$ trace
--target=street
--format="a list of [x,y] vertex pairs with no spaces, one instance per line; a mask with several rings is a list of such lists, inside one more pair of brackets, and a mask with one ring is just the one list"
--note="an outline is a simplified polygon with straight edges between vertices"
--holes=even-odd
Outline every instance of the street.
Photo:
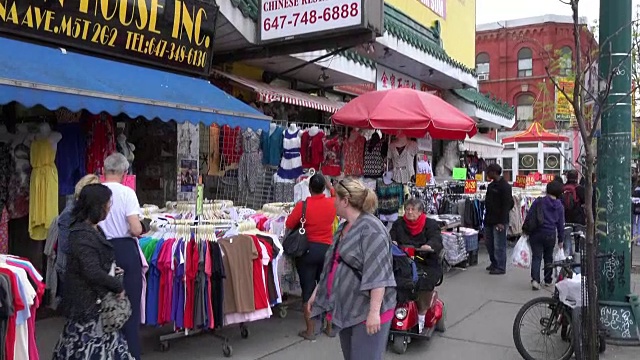
[[[513,344],[512,335],[513,320],[520,307],[531,298],[546,295],[544,290],[535,293],[530,290],[528,270],[510,268],[506,276],[489,276],[484,269],[488,263],[488,257],[484,252],[479,265],[465,270],[454,269],[448,273],[443,284],[439,289],[440,295],[445,302],[447,310],[447,333],[438,334],[430,341],[417,341],[410,344],[406,355],[395,355],[389,349],[386,359],[423,359],[427,358],[443,360],[473,359],[480,360],[515,360],[520,358]],[[250,335],[248,339],[242,339],[238,327],[225,329],[219,333],[229,336],[233,351],[233,360],[293,360],[303,358],[307,360],[337,360],[342,359],[338,340],[321,336],[314,342],[305,341],[295,335],[302,326],[302,313],[292,306],[284,320],[274,316],[271,320],[248,324]],[[222,341],[208,334],[171,341],[169,352],[157,352],[159,335],[170,333],[170,328],[154,329],[144,328],[144,349],[143,358],[156,360],[173,359],[182,357],[192,359],[224,359],[221,349]],[[62,318],[41,320],[37,324],[38,348],[43,359],[49,358],[63,324]],[[625,348],[609,346],[607,351],[600,359],[637,359],[640,348]],[[632,273],[633,279],[632,292],[640,293],[640,275]],[[634,251],[634,262],[639,264],[640,251]]]

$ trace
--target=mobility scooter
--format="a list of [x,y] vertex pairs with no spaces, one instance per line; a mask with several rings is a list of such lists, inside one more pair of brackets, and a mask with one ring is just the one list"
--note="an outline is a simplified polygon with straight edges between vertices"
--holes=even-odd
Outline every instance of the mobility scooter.
[[[415,262],[420,262],[423,257],[419,256],[428,252],[413,248],[400,248],[394,245],[392,249],[394,262],[394,272],[397,284],[398,300],[391,326],[390,335],[390,343],[394,352],[403,355],[412,339],[430,339],[436,330],[442,332],[446,330],[445,322],[446,314],[444,302],[438,297],[438,293],[434,289],[429,309],[426,314],[423,332],[419,332],[418,306],[415,300],[415,286],[419,276],[430,276],[416,267]],[[439,286],[443,280],[443,274],[435,285]],[[412,281],[402,281],[409,276],[413,276]],[[444,251],[439,256],[441,265]],[[407,275],[410,270],[413,275]],[[404,276],[398,273],[404,272]],[[406,269],[409,265],[411,270]]]

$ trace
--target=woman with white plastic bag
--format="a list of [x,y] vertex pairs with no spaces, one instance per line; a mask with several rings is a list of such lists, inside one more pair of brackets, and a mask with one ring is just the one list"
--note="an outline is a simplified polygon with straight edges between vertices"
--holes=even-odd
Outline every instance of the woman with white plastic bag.
[[[563,188],[562,184],[554,181],[548,184],[546,190],[546,196],[536,199],[529,210],[525,223],[536,223],[529,233],[529,241],[532,252],[531,279],[531,285],[533,290],[539,290],[541,282],[541,264],[544,260],[545,267],[544,272],[544,281],[546,286],[551,286],[553,282],[553,270],[545,266],[553,263],[554,251],[557,245],[562,250],[562,242],[564,238],[564,207],[562,203],[559,199],[562,196]],[[530,218],[531,216],[539,217],[535,222]]]
[[520,268],[529,269],[531,266],[531,258],[532,252],[531,248],[529,244],[529,239],[527,235],[522,235],[516,244],[512,256],[512,265]]

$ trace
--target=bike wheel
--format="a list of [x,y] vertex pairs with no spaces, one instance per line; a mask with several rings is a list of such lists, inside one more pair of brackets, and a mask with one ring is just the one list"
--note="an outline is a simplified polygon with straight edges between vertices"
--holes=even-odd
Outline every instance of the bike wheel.
[[[526,360],[536,360],[540,359],[551,360],[566,360],[570,359],[573,353],[573,340],[571,336],[567,341],[563,340],[560,333],[563,324],[570,324],[570,317],[563,304],[553,298],[545,297],[541,297],[530,300],[519,311],[514,321],[513,328],[513,337],[515,345],[520,355]],[[531,340],[534,345],[543,345],[544,349],[535,348],[529,349],[529,346],[525,345],[524,340]],[[553,353],[549,354],[549,345],[554,349]]]

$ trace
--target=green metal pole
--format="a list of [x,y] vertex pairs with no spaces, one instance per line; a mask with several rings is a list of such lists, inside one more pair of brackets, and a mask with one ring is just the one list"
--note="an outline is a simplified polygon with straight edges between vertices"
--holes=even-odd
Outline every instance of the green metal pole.
[[622,343],[632,343],[640,341],[636,319],[640,319],[637,304],[637,299],[630,295],[631,245],[631,142],[632,99],[630,95],[631,85],[631,70],[632,0],[600,0],[600,26],[599,33],[600,49],[599,68],[600,76],[604,79],[615,73],[608,96],[604,101],[604,110],[601,117],[601,136],[598,140],[597,192],[598,202],[597,209],[598,247],[600,253],[613,253],[614,257],[600,260],[597,270],[599,274],[600,321],[607,328],[610,339]]

